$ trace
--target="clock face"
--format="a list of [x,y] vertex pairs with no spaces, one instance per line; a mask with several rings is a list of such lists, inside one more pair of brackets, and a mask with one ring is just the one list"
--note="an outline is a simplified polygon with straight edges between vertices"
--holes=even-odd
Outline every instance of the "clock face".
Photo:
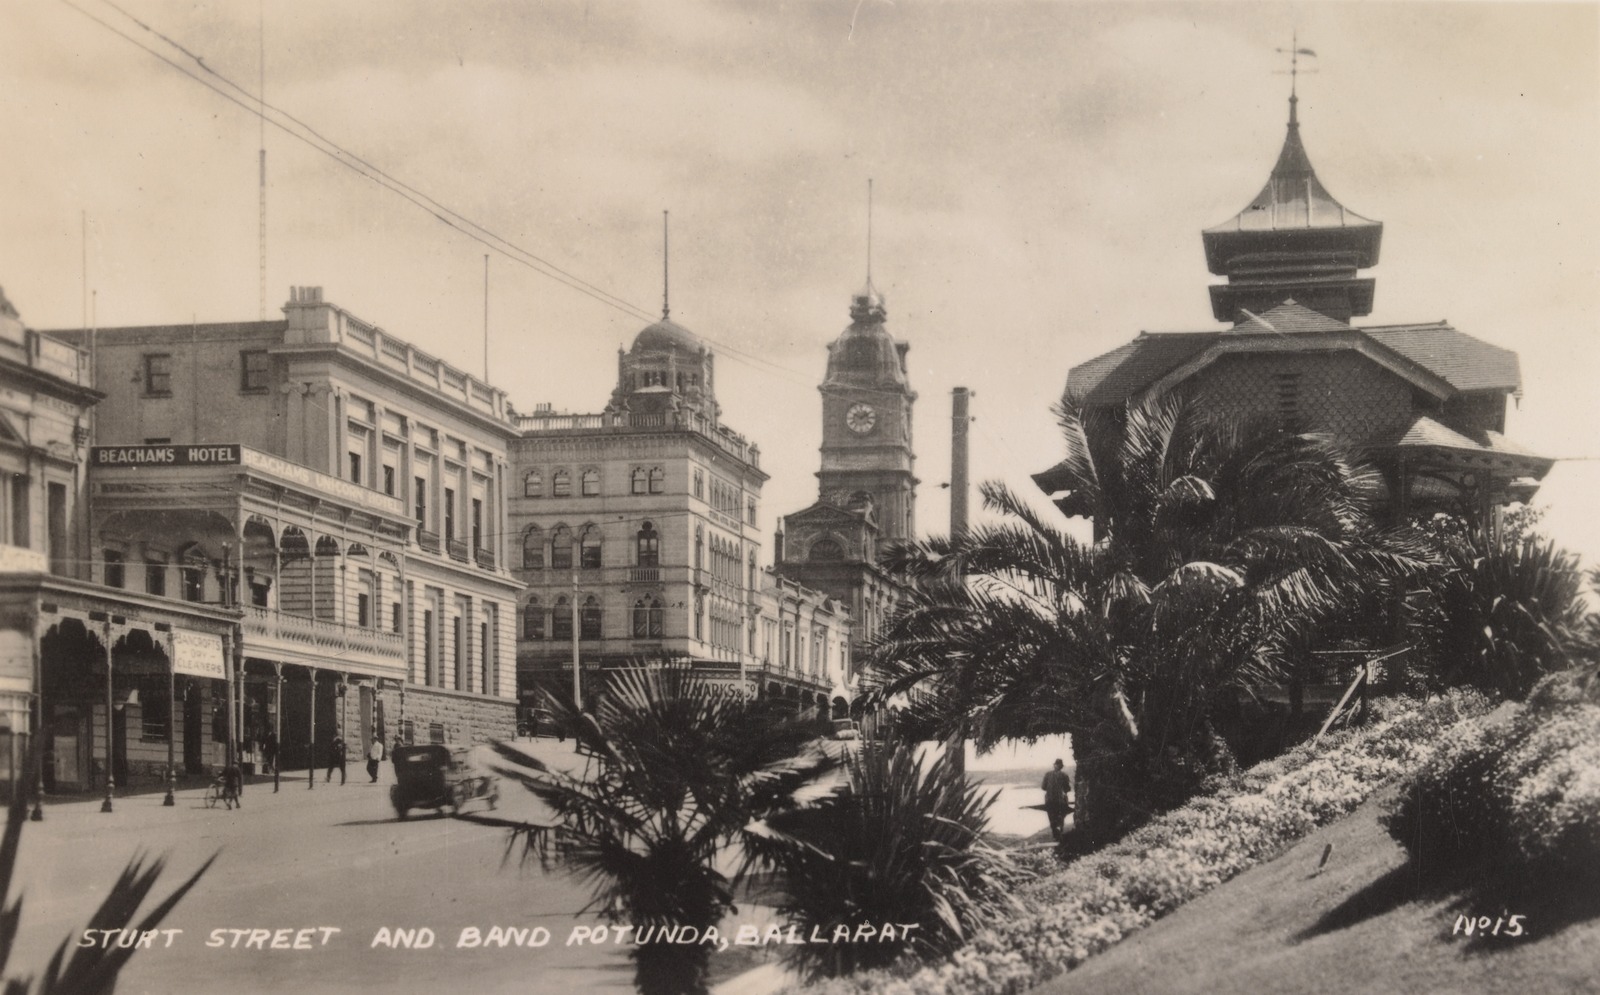
[[846,425],[849,429],[857,434],[864,435],[872,430],[876,421],[876,413],[872,407],[863,403],[858,403],[848,409],[845,416]]

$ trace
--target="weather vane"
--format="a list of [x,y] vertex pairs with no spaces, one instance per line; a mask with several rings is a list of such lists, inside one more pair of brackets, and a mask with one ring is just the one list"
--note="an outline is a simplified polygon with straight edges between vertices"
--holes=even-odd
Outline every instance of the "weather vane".
[[[1302,55],[1310,57],[1316,57],[1316,53],[1312,49],[1298,47],[1297,32],[1292,34],[1291,49],[1278,48],[1274,50],[1280,54],[1291,54],[1291,65],[1287,73],[1291,78],[1291,98],[1296,96],[1296,84],[1298,72],[1298,57]],[[1316,73],[1316,70],[1307,70],[1308,74]],[[1276,74],[1284,74],[1286,71],[1278,70]]]

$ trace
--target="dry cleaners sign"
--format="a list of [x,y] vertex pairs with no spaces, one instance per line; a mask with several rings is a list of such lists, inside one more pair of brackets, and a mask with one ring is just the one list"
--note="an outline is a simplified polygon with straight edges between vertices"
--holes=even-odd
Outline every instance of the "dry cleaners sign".
[[207,678],[226,679],[223,642],[220,636],[179,630],[174,630],[172,634],[174,671],[178,673]]
[[241,464],[241,448],[239,444],[164,445],[110,446],[91,447],[91,467],[236,465]]

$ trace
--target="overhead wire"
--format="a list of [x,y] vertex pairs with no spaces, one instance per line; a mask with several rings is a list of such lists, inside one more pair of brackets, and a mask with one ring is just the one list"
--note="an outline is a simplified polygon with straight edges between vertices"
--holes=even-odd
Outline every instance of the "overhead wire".
[[[87,10],[72,0],[59,1],[203,86],[283,132],[431,214],[437,221],[535,272],[617,310],[646,321],[656,320],[654,314],[568,271],[460,213],[361,156],[341,146],[304,121],[244,87],[206,63],[205,58],[110,0],[97,0],[194,63],[204,73],[225,84],[239,95],[225,91],[179,62]],[[699,335],[734,358],[805,384],[811,382],[808,375],[710,336]]]

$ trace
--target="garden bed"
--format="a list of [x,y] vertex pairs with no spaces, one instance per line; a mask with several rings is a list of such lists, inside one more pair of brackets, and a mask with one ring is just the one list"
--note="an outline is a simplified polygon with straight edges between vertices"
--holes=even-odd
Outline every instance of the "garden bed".
[[880,991],[900,995],[1006,995],[1022,991],[1074,967],[1188,901],[1286,848],[1320,826],[1348,813],[1381,786],[1418,767],[1442,732],[1464,719],[1487,713],[1491,704],[1478,694],[1456,692],[1424,703],[1396,702],[1373,725],[1327,738],[1315,749],[1308,744],[1217,784],[1211,793],[1157,819],[1115,844],[1025,887],[1021,896],[1030,911],[978,934],[947,962],[867,972],[815,984],[804,990],[839,995]]

